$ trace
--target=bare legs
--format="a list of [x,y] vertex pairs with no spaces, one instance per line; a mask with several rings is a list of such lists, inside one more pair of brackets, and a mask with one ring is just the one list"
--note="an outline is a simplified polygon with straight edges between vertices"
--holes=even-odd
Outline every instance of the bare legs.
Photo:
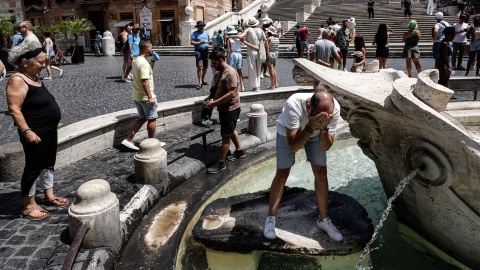
[[268,67],[270,75],[271,84],[270,89],[272,89],[278,87],[278,84],[276,71],[275,66],[271,65],[268,65]]
[[[137,119],[132,126],[126,138],[127,141],[132,141],[135,135],[145,122],[147,122],[147,119]],[[155,136],[156,128],[156,119],[150,119],[147,124],[147,128],[148,138],[152,138]]]
[[51,69],[58,70],[56,71],[60,72],[63,70],[55,66],[52,66],[51,63],[52,62],[50,58],[47,58],[45,61],[46,67],[47,77],[51,78]]
[[386,57],[377,57],[377,60],[379,60],[379,68],[382,69],[386,69],[386,63],[388,58]]
[[238,132],[235,130],[232,137],[224,136],[222,136],[222,144],[219,159],[220,162],[224,162],[225,159],[227,155],[230,145],[230,141],[231,139],[237,149],[235,150],[242,150],[240,143]]
[[413,59],[413,61],[415,66],[418,74],[419,73],[422,71],[421,65],[418,58],[411,58],[407,57],[406,60],[406,65],[409,78],[410,77],[412,77],[412,67],[411,63]]
[[202,85],[205,80],[205,76],[207,72],[208,68],[208,66],[199,66],[198,68],[197,66],[197,71],[198,85]]
[[241,90],[239,90],[243,92],[244,90],[244,82],[243,78],[242,69],[240,68],[238,69],[236,69],[239,76]]

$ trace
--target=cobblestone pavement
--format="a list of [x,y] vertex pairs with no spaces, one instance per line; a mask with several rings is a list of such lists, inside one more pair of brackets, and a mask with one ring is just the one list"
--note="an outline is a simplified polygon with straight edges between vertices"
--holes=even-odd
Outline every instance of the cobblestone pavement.
[[[131,98],[131,83],[126,83],[121,80],[121,71],[122,57],[90,57],[86,56],[84,64],[63,66],[65,73],[63,78],[58,78],[58,73],[53,71],[53,80],[44,83],[56,98],[62,111],[62,118],[61,122],[67,125],[75,122],[93,117],[126,109],[134,108]],[[154,68],[155,90],[159,102],[175,100],[199,96],[207,96],[210,86],[205,86],[200,90],[195,90],[196,80],[196,71],[193,57],[187,56],[163,56]],[[18,141],[18,135],[8,112],[4,90],[0,94],[0,145],[11,142]],[[296,84],[292,77],[292,70],[293,66],[292,59],[286,59],[280,58],[277,67],[279,86],[291,86]],[[388,60],[388,67],[406,71],[404,59],[394,58]],[[422,58],[421,62],[424,69],[433,68],[433,58]],[[262,81],[261,86],[263,90],[270,85],[270,80],[267,78]],[[212,76],[210,69],[207,74],[207,80],[211,82]],[[1,89],[5,89],[6,79],[0,83]],[[251,89],[246,78],[245,79],[245,89]],[[249,74],[244,66],[243,73],[245,77]],[[453,76],[465,74],[462,72],[458,72]],[[350,58],[346,65],[351,65]]]

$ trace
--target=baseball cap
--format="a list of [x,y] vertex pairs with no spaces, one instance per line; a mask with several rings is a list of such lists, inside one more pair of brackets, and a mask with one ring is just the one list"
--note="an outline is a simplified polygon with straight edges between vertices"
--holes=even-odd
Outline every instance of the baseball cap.
[[438,12],[435,14],[435,18],[438,19],[443,19],[444,16],[442,12]]
[[363,58],[363,53],[360,51],[356,51],[351,55],[359,58]]

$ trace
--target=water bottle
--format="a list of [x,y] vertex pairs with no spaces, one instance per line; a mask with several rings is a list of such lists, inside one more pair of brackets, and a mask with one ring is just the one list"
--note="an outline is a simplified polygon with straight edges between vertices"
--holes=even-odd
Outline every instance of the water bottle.
[[160,60],[160,56],[155,52],[152,52],[152,55],[155,61],[159,61]]

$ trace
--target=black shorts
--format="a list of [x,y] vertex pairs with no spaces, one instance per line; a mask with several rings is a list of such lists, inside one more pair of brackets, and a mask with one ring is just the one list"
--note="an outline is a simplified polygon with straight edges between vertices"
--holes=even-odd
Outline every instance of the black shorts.
[[389,49],[390,48],[386,47],[381,48],[377,47],[376,52],[376,57],[388,58],[389,56]]
[[348,53],[348,49],[340,49],[340,51],[342,55],[343,57],[343,55],[347,55]]
[[207,67],[208,65],[209,57],[209,53],[208,49],[205,49],[201,51],[195,51],[196,68],[197,67]]
[[240,108],[238,108],[232,111],[225,111],[219,112],[219,116],[221,128],[221,136],[224,137],[233,137],[233,136],[240,113]]
[[404,12],[404,16],[411,16],[412,14],[412,13],[411,9],[405,9]]

